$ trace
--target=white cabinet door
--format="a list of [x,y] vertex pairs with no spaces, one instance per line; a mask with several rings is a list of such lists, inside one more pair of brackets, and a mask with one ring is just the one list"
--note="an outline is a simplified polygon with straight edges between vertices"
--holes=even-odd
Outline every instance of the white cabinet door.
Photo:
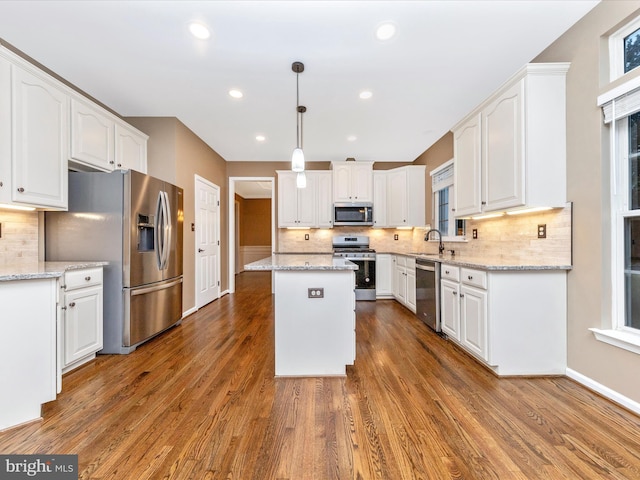
[[460,311],[459,288],[459,283],[443,279],[441,282],[441,289],[440,293],[441,299],[441,325],[442,331],[450,337],[456,340],[460,340]]
[[394,284],[396,288],[394,295],[399,302],[406,305],[407,292],[406,267],[401,266],[396,263],[395,275],[396,279]]
[[298,194],[296,184],[296,176],[295,172],[278,172],[278,200],[278,226],[282,228],[298,226]]
[[317,223],[319,228],[329,228],[333,227],[333,217],[332,176],[330,171],[318,171],[316,172],[307,172],[313,174],[317,179]]
[[373,217],[374,227],[387,227],[387,171],[373,171]]
[[11,66],[8,60],[0,57],[0,203],[11,203],[11,121]]
[[114,170],[115,162],[114,141],[115,123],[99,109],[87,102],[72,98],[71,103],[71,149],[70,160],[79,162],[84,165],[98,168],[105,171]]
[[115,169],[132,169],[144,173],[147,171],[147,138],[133,128],[123,123],[116,123],[115,128]]
[[387,206],[387,222],[389,226],[407,226],[407,174],[406,170],[393,170],[388,172],[387,183],[388,187]]
[[67,209],[67,161],[69,153],[69,96],[53,83],[13,65],[12,70],[12,142],[13,146],[12,167],[12,198],[14,202],[36,206]]
[[476,214],[482,212],[481,183],[481,114],[477,114],[454,132],[454,149],[455,165],[454,174],[455,196],[455,216],[463,216]]
[[491,211],[525,205],[524,188],[523,129],[522,115],[524,91],[524,80],[521,80],[503,93],[482,112],[482,123],[483,164],[484,210]]
[[358,202],[373,202],[373,169],[371,163],[354,163],[351,167],[351,184],[353,199]]
[[296,188],[298,199],[298,226],[303,227],[318,227],[317,210],[317,177],[311,172],[306,172],[306,177],[307,183],[305,188]]
[[461,312],[460,310],[461,334],[460,342],[469,350],[474,353],[484,360],[488,360],[487,349],[487,292],[482,290],[468,287],[463,285],[460,288]]
[[407,287],[406,296],[406,305],[414,314],[416,311],[416,277],[415,266],[412,268],[407,267],[406,274]]
[[352,202],[351,183],[351,170],[349,164],[332,164],[333,185],[334,201],[337,202]]
[[395,263],[392,262],[392,256],[387,254],[376,254],[376,297],[388,297],[393,295],[393,276]]
[[95,353],[103,348],[103,334],[102,309],[103,305],[102,294],[102,285],[93,287],[84,288],[65,293],[64,298],[65,319],[64,324],[64,363],[65,367],[87,356]]

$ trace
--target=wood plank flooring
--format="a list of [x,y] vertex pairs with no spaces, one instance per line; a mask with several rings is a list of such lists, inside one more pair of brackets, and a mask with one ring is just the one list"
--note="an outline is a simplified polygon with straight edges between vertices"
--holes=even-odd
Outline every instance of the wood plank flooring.
[[81,479],[239,479],[243,480],[370,479],[640,479],[640,418],[565,378],[497,378],[451,344],[433,333],[395,301],[357,302],[357,359],[346,378],[274,378],[273,309],[269,273],[253,272],[237,276],[237,293],[221,298],[186,319],[182,325],[149,342],[128,356],[107,355],[65,376],[62,395],[44,407],[44,420],[0,433],[0,453],[77,453]]

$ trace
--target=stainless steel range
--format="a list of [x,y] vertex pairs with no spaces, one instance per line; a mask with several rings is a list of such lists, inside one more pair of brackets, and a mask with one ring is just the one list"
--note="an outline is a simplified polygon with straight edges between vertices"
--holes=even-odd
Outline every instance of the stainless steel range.
[[375,264],[376,256],[375,250],[369,248],[369,236],[333,236],[333,248],[334,256],[344,258],[358,265],[359,269],[355,272],[356,276],[356,286],[355,288],[356,300],[363,300],[374,301],[376,298],[375,273],[376,268]]

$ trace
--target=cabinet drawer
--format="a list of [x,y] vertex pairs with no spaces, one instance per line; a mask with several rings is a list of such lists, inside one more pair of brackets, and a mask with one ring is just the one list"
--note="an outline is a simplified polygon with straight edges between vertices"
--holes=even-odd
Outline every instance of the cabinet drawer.
[[102,284],[102,275],[103,273],[102,268],[90,268],[92,269],[73,270],[65,272],[65,290],[68,291],[80,288],[98,285]]
[[441,278],[455,281],[459,281],[460,275],[460,268],[456,266],[446,265],[448,264],[441,264]]
[[415,258],[411,257],[407,257],[406,260],[406,267],[409,269],[415,270],[416,261]]
[[465,284],[485,289],[487,288],[487,276],[486,272],[482,271],[468,269],[466,268],[462,268],[461,273],[461,282]]
[[407,257],[402,255],[397,255],[396,258],[396,262],[398,266],[406,267],[407,265]]

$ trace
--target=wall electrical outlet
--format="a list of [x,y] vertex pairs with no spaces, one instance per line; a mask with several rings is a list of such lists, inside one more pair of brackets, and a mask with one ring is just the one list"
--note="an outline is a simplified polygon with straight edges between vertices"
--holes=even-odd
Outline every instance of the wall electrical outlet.
[[308,298],[324,298],[324,288],[308,288]]
[[308,233],[307,232],[304,236],[305,241],[306,240],[310,240],[308,239],[310,238]]
[[394,234],[394,240],[397,240],[395,241],[399,240],[399,238],[398,234]]
[[539,224],[538,227],[538,238],[546,238],[546,224]]
[[472,232],[472,237],[473,239],[477,239],[478,237],[478,231],[477,229],[473,229]]

